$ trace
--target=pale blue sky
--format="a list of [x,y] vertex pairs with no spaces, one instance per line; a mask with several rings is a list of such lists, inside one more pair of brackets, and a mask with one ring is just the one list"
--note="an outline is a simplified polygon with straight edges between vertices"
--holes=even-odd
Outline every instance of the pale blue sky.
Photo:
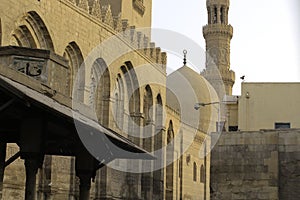
[[[234,94],[240,94],[240,76],[246,75],[246,81],[253,82],[300,82],[300,13],[300,5],[299,0],[230,0],[229,23],[234,27],[234,33],[231,45],[231,67],[236,73],[236,83],[234,87]],[[207,22],[206,0],[153,0],[152,27],[171,30],[182,34],[196,43],[205,50],[205,42],[202,35],[202,28]],[[182,58],[168,53],[168,59],[169,67],[174,68],[178,68],[182,66]],[[191,48],[187,41],[180,45],[190,51],[195,51],[195,48]],[[197,59],[201,60],[201,52],[199,52],[199,57],[189,65],[202,65]],[[179,39],[173,43],[182,43]],[[197,54],[197,52],[189,52],[189,54]],[[197,66],[197,68],[203,69],[203,66]],[[160,46],[160,42],[156,45]],[[154,41],[157,38],[153,37]]]

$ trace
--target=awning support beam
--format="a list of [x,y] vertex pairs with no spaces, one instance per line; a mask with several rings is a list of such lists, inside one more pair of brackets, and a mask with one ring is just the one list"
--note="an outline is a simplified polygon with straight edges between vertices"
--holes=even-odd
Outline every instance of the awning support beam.
[[12,99],[8,101],[1,106],[0,107],[0,112],[2,112],[6,109],[11,105],[14,103],[15,99],[13,97]]
[[12,163],[17,159],[19,158],[21,154],[20,151],[18,152],[7,160],[4,165],[4,169],[5,168]]

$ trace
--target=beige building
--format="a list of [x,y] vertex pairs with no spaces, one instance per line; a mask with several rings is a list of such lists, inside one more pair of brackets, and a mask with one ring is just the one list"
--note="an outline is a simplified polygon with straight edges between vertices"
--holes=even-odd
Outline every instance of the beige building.
[[300,124],[299,117],[300,108],[299,104],[300,100],[299,91],[300,87],[300,83],[242,83],[242,94],[239,100],[239,120],[238,125],[240,130],[246,130],[248,131],[264,129],[292,128],[300,128]]
[[229,116],[229,130],[233,131],[237,130],[244,131],[257,131],[263,129],[271,129],[294,128],[300,128],[299,116],[300,106],[299,108],[300,97],[297,92],[300,88],[300,83],[262,82],[243,82],[241,86],[241,96],[236,96],[238,102],[229,104],[227,112]]

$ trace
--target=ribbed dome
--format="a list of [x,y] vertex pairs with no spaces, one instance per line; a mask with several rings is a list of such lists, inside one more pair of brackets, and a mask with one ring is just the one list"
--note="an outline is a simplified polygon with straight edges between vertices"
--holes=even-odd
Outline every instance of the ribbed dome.
[[[210,131],[215,131],[216,127],[217,116],[218,110],[218,105],[209,105],[196,110],[194,108],[195,103],[202,103],[219,102],[218,95],[208,81],[198,73],[193,70],[185,65],[172,73],[167,77],[167,105],[173,109],[179,112],[183,121],[188,124],[195,126],[192,124],[190,124],[190,119],[199,118],[198,128],[204,132],[208,132],[210,127]],[[179,88],[174,91],[172,91],[174,87]]]

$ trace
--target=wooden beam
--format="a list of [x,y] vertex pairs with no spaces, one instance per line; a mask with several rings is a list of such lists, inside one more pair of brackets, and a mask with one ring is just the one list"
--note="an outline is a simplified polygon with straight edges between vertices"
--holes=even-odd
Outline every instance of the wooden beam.
[[20,151],[18,152],[7,160],[6,162],[5,160],[4,168],[5,168],[12,163],[17,159],[19,158],[21,154]]

